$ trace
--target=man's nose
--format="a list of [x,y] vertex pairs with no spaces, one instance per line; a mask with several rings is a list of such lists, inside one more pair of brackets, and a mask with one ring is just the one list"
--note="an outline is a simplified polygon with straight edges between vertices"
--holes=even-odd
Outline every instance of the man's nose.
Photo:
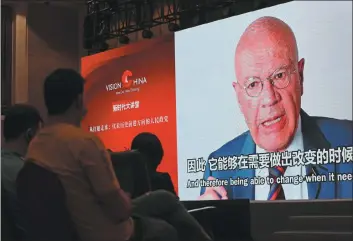
[[262,107],[267,107],[275,105],[278,101],[278,94],[275,89],[271,82],[269,81],[264,81],[263,85],[262,96]]

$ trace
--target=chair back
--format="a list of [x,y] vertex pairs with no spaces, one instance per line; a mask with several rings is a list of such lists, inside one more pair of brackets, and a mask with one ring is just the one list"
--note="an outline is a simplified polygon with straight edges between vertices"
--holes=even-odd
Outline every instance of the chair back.
[[9,209],[8,202],[8,195],[6,191],[3,186],[2,184],[1,186],[1,240],[6,241],[14,241],[21,240],[22,238],[18,236],[18,231],[16,227],[15,223]]
[[66,198],[65,191],[59,179],[56,174],[28,160],[19,174],[17,178],[17,194],[21,210],[24,216],[25,228],[28,240],[35,241],[69,241],[76,240],[76,235],[66,204]]
[[146,163],[142,155],[138,151],[132,150],[127,151],[111,153],[111,158],[115,173],[118,179],[122,189],[126,192],[130,193],[132,199],[141,196],[147,192],[151,191],[151,187],[149,175]]

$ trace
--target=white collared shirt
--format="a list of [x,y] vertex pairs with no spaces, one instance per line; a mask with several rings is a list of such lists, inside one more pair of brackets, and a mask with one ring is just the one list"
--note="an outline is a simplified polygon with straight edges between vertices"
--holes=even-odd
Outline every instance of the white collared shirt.
[[[304,182],[298,185],[290,184],[284,184],[282,185],[284,192],[286,200],[308,199],[308,191],[307,184],[308,183]],[[299,116],[298,127],[296,133],[291,143],[286,150],[290,152],[293,151],[304,151],[303,137],[302,132],[301,123],[301,119]],[[270,185],[266,183],[265,185],[255,185],[255,200],[267,200],[269,193],[270,189]],[[306,175],[306,166],[294,166],[292,167],[287,167],[286,172],[285,170],[284,176],[295,176],[299,175],[304,176]],[[262,177],[265,178],[269,176],[269,171],[267,167],[263,169],[256,169],[254,174],[258,177]],[[268,152],[258,146],[256,146],[256,153],[265,153]]]

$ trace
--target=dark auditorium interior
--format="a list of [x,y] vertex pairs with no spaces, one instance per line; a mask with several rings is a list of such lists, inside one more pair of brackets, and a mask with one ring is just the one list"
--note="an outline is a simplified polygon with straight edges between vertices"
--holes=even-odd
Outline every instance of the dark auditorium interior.
[[[159,38],[184,30],[190,31],[197,26],[286,3],[292,1],[284,0],[2,0],[1,5],[1,141],[2,149],[4,141],[4,121],[11,107],[19,103],[27,103],[36,108],[42,117],[44,126],[48,117],[43,92],[43,84],[46,77],[56,69],[71,69],[81,73],[81,58],[100,54],[113,49],[125,48],[130,45]],[[213,241],[316,241],[353,240],[353,209],[352,200],[278,201],[255,201],[244,199],[237,200],[201,201],[179,200],[189,216],[197,221]],[[1,193],[1,241],[86,241],[80,239],[67,206],[65,189],[57,175],[38,165],[28,162],[21,169],[16,180],[17,195],[22,210],[22,218],[29,220],[24,231],[16,226],[9,206],[8,193],[5,189],[2,180]],[[126,147],[118,149],[108,146],[105,153],[109,156],[113,169],[121,188],[132,200],[154,192],[153,178],[148,164],[148,159],[143,152]],[[125,241],[171,241],[167,239],[143,238],[137,235]],[[171,183],[170,174],[156,177]],[[178,193],[178,187],[174,188],[172,183],[171,193]],[[102,239],[102,241],[123,241],[121,240]],[[132,143],[130,137],[125,143]],[[117,139],[125,139],[123,135]],[[92,238],[90,241],[100,240]]]

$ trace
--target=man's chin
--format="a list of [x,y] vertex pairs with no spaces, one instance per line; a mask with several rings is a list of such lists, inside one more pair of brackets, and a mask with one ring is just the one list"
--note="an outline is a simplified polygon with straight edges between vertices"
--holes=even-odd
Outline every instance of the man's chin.
[[260,138],[263,140],[261,140],[257,143],[256,144],[263,149],[269,152],[283,151],[284,150],[288,147],[289,140],[287,140],[288,138],[282,136],[278,136],[274,137],[265,136],[264,138]]

